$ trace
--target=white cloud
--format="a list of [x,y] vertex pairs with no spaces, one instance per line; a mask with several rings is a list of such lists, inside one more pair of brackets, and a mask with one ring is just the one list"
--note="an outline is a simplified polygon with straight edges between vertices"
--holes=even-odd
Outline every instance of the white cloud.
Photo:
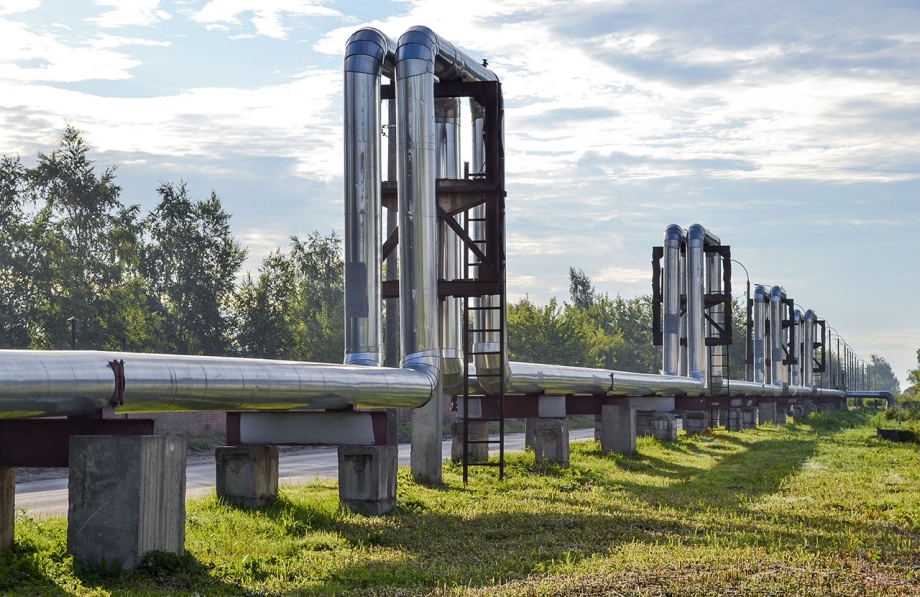
[[241,15],[247,15],[255,28],[256,34],[281,39],[287,38],[288,29],[282,21],[287,17],[297,16],[316,17],[341,17],[341,12],[322,6],[321,2],[309,0],[211,0],[193,17],[195,21],[205,24],[209,29],[219,29],[228,31],[242,26]]
[[[5,80],[13,84],[28,82],[69,82],[104,79],[109,80],[126,79],[130,77],[129,70],[141,63],[124,53],[112,51],[111,39],[100,38],[101,43],[98,47],[91,42],[75,44],[50,33],[32,31],[24,24],[0,18],[0,81]],[[62,107],[52,107],[52,111]]]
[[96,6],[109,7],[113,9],[102,13],[98,16],[87,20],[102,27],[111,28],[130,26],[149,26],[170,18],[170,14],[159,8],[160,0],[93,0]]
[[39,7],[41,2],[40,0],[5,0],[0,2],[0,16],[33,10]]
[[651,278],[651,269],[643,269],[613,266],[607,266],[600,271],[600,273],[592,278],[595,282],[604,282],[625,283],[630,284],[642,282],[648,282]]

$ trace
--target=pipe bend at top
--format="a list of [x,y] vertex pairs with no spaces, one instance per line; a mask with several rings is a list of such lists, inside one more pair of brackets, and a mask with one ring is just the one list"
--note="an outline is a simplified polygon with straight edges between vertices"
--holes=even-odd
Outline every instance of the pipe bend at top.
[[770,291],[770,297],[771,301],[780,301],[785,299],[786,295],[785,291],[781,287],[777,285],[772,287]]
[[425,74],[432,74],[445,81],[498,81],[498,77],[491,71],[478,63],[427,27],[423,26],[416,26],[409,29],[400,37],[396,51],[396,63],[401,65],[397,73],[397,79],[405,78]]
[[357,72],[377,76],[384,75],[392,79],[394,73],[395,57],[395,43],[385,34],[374,28],[363,28],[351,35],[346,45],[344,67],[344,72]]
[[815,314],[813,310],[810,309],[805,311],[804,319],[806,323],[813,324],[816,318]]
[[687,232],[687,236],[688,242],[691,241],[699,242],[705,245],[713,245],[720,246],[721,244],[719,237],[700,224],[692,224]]
[[679,243],[685,240],[685,234],[683,229],[679,225],[673,224],[667,227],[664,234],[664,242],[665,246],[679,246]]

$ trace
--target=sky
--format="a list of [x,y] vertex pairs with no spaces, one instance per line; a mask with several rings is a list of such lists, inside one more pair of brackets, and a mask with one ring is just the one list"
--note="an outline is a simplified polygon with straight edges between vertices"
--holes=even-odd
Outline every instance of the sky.
[[[920,337],[920,7],[915,1],[569,0],[364,1],[344,0],[0,0],[0,155],[18,155],[31,166],[38,151],[49,152],[68,122],[84,132],[99,166],[116,165],[123,202],[153,209],[159,182],[186,180],[194,197],[205,198],[214,189],[232,216],[232,230],[250,252],[246,267],[254,272],[271,249],[287,246],[289,236],[343,230],[342,56],[347,37],[362,26],[374,26],[396,39],[413,25],[426,25],[477,60],[484,58],[501,80],[505,99],[506,199],[509,300],[568,298],[569,266],[585,271],[599,292],[630,297],[651,293],[651,247],[660,244],[667,224],[702,224],[719,236],[749,273],[752,284],[781,285],[802,309],[814,309],[866,361],[874,352],[887,359],[902,382],[917,362]],[[732,291],[743,298],[745,271],[735,264]]]

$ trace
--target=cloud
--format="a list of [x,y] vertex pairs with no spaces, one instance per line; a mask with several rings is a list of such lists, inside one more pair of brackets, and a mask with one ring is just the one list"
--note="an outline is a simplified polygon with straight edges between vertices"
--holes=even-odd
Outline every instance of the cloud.
[[105,36],[92,40],[75,43],[56,34],[31,30],[26,24],[0,18],[0,81],[6,81],[14,85],[30,82],[71,82],[91,80],[116,80],[130,78],[129,70],[139,65],[140,61],[125,53],[111,50],[124,42],[112,43],[115,38]]
[[631,284],[643,282],[648,282],[651,278],[651,270],[634,268],[609,266],[602,269],[600,273],[592,278],[595,282],[617,282]]
[[205,24],[209,29],[218,29],[228,31],[239,29],[244,25],[240,15],[251,15],[249,19],[255,30],[255,34],[281,39],[286,39],[289,28],[282,22],[288,17],[342,17],[339,11],[323,6],[321,1],[297,0],[211,0],[193,17],[195,21]]
[[36,9],[40,6],[41,2],[40,0],[5,0],[0,2],[0,16],[10,14],[25,12]]
[[113,9],[102,13],[97,17],[89,18],[88,21],[96,24],[101,27],[110,28],[116,28],[130,26],[149,26],[170,18],[170,14],[163,10],[159,9],[160,0],[94,0],[95,6],[111,7]]

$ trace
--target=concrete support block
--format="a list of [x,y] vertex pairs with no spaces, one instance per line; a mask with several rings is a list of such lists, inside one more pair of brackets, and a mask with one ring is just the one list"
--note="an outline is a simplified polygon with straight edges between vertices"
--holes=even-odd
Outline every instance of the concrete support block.
[[424,406],[412,410],[410,465],[411,472],[415,480],[420,483],[434,485],[440,485],[442,481],[442,451],[443,407],[439,381],[439,386],[433,398]]
[[[463,454],[463,421],[458,421],[451,424],[452,441],[451,448],[451,456],[452,462],[457,463],[462,462]],[[469,439],[477,441],[487,440],[489,433],[489,423],[485,421],[470,420],[468,425]],[[489,457],[489,448],[488,444],[470,444],[468,458],[470,463],[486,462]]]
[[0,468],[0,550],[7,550],[12,548],[14,544],[15,500],[15,468]]
[[726,431],[738,431],[742,430],[742,413],[740,408],[728,408],[728,417],[726,427]]
[[603,429],[603,414],[595,414],[594,417],[594,440],[600,442],[602,441]]
[[709,424],[709,411],[703,410],[688,410],[683,412],[683,428],[686,432],[688,436],[700,434],[708,430]]
[[354,512],[367,516],[381,515],[391,510],[396,505],[396,482],[398,462],[398,446],[339,446],[338,451],[339,475],[339,494],[341,503]]
[[810,400],[803,401],[804,416],[807,416],[815,412],[816,412],[816,407],[814,403]]
[[676,418],[673,413],[660,411],[636,411],[636,421],[637,435],[651,435],[662,441],[675,441],[677,437],[677,431]]
[[791,406],[792,416],[797,419],[805,416],[804,405],[800,404],[794,404]]
[[216,448],[216,490],[219,497],[248,508],[257,508],[273,502],[278,497],[278,471],[279,461],[278,448],[274,446],[226,446]]
[[760,408],[756,407],[741,407],[741,425],[743,429],[756,429],[758,424]]
[[788,410],[787,406],[783,405],[777,405],[775,411],[775,425],[783,425],[787,424],[788,420],[787,421]]
[[722,426],[728,428],[729,412],[729,408],[717,408],[718,416],[718,420],[712,423],[716,426]]
[[183,555],[185,535],[186,442],[184,438],[157,436],[72,436],[70,440],[68,536],[68,551],[80,562],[100,562],[104,559],[109,566],[116,561],[125,569],[135,569],[148,551],[157,550]]
[[547,461],[559,464],[564,468],[569,467],[570,458],[568,425],[566,418],[554,418],[550,419],[535,419],[534,424],[534,450],[537,463]]
[[634,454],[636,447],[636,407],[629,405],[602,405],[601,410],[601,435],[600,440],[602,449],[622,454]]
[[540,419],[536,418],[525,418],[525,448],[529,447],[534,450],[534,430],[535,422]]
[[773,402],[762,402],[759,404],[760,414],[759,420],[760,424],[776,424],[777,420],[777,405]]

